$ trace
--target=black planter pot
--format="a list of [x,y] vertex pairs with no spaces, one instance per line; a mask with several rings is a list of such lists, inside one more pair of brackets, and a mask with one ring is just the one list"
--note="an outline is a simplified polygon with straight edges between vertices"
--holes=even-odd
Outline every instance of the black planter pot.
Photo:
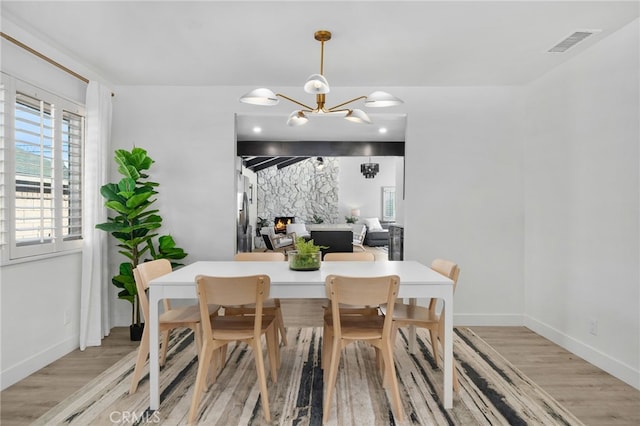
[[134,324],[130,325],[130,340],[133,341],[139,341],[141,340],[144,328],[144,323],[140,323],[142,324]]

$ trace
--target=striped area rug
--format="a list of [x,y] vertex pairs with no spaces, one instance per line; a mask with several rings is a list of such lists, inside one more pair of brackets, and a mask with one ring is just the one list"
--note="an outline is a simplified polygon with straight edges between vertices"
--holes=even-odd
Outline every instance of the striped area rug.
[[[394,353],[406,421],[398,422],[394,416],[375,364],[375,352],[366,344],[350,345],[343,353],[329,425],[581,425],[577,419],[470,330],[466,328],[456,328],[454,336],[454,349],[461,386],[460,394],[454,395],[454,408],[446,411],[440,403],[443,379],[442,370],[435,366],[426,330],[418,330],[418,348],[413,356],[406,351],[406,335],[400,331]],[[277,383],[267,382],[273,422],[267,423],[263,418],[255,368],[250,350],[243,344],[230,347],[225,368],[201,401],[198,423],[204,425],[322,425],[323,382],[320,361],[322,331],[318,328],[289,328],[288,333],[289,346],[282,348],[282,364]],[[80,390],[44,415],[35,423],[40,425],[67,424],[77,425],[148,424],[177,425],[186,424],[197,367],[193,338],[189,331],[173,334],[166,366],[160,371],[161,407],[155,412],[149,411],[148,375],[144,376],[136,394],[128,394],[135,358],[134,351]]]

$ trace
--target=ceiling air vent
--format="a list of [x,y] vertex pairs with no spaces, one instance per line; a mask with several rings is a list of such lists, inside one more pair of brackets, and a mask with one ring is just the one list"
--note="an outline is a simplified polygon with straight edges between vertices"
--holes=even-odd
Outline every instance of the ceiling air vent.
[[555,46],[548,50],[548,52],[557,53],[562,53],[573,47],[595,33],[598,33],[602,30],[579,30],[581,31],[576,31],[555,45]]

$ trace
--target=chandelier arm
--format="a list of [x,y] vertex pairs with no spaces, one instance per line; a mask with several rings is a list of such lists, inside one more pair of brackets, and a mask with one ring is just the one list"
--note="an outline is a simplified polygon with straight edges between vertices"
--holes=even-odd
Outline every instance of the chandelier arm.
[[357,101],[361,99],[365,99],[368,97],[363,95],[347,101],[332,107],[327,109],[327,111],[334,112],[334,110],[350,103]]
[[291,102],[301,106],[307,109],[309,113],[313,111],[313,108],[300,102],[293,99],[285,95],[278,93],[277,92],[276,96],[281,97]]

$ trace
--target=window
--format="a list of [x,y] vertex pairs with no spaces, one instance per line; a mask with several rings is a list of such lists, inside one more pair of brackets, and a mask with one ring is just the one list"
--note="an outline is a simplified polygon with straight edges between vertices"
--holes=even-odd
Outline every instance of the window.
[[82,176],[84,133],[84,112],[83,107],[3,74],[2,96],[3,180],[1,195],[3,200],[3,235],[9,234],[2,241],[8,240],[8,258],[13,259],[79,248],[82,236]]
[[395,187],[382,187],[382,221],[395,221],[395,215],[396,217],[395,208]]

